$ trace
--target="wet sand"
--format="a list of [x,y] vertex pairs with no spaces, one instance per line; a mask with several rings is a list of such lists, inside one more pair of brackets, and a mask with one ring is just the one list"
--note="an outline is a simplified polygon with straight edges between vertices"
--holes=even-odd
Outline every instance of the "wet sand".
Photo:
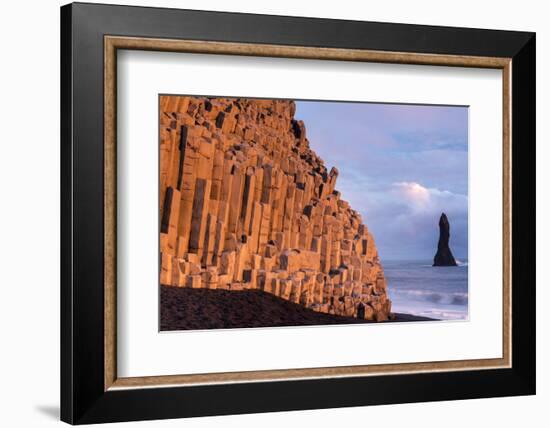
[[[233,328],[268,327],[319,325],[341,324],[373,323],[369,321],[316,312],[259,290],[229,291],[221,290],[180,288],[161,286],[160,296],[161,304],[161,331]],[[429,321],[434,319],[406,314],[392,314],[392,319],[387,322]]]

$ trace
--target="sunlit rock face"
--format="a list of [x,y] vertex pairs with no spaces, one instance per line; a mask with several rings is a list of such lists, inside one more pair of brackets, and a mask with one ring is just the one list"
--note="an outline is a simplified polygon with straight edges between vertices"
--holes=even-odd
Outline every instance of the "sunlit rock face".
[[309,146],[304,122],[294,119],[295,103],[287,100],[232,99],[195,97],[161,96],[160,101],[160,258],[161,262],[160,283],[168,286],[232,290],[259,289],[320,312],[382,321],[388,318],[391,308],[386,281],[374,241],[359,213],[352,209],[335,188],[338,174],[335,168],[328,171],[323,162]]

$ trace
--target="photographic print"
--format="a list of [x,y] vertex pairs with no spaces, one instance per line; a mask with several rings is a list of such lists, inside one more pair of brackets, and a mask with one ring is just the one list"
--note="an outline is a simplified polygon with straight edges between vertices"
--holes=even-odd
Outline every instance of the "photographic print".
[[354,102],[163,95],[159,97],[160,130],[159,233],[160,331],[369,323],[468,320],[468,107],[462,106],[419,105]]

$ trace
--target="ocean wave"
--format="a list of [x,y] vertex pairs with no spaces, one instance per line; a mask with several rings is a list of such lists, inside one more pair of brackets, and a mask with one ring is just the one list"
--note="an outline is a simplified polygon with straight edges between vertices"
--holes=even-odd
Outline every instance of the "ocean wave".
[[468,303],[468,296],[463,296],[457,293],[458,294],[453,295],[451,300],[450,304],[455,305],[467,305]]
[[431,307],[421,308],[405,305],[403,305],[398,308],[394,308],[396,312],[404,313],[413,315],[418,316],[426,317],[439,320],[468,320],[468,310],[462,310],[444,309]]
[[449,311],[433,309],[431,310],[427,310],[419,311],[416,315],[439,319],[444,320],[467,320],[467,312],[457,311]]
[[448,293],[438,292],[426,290],[412,290],[394,289],[393,292],[394,293],[407,296],[416,297],[428,301],[432,303],[441,303],[455,305],[459,305],[463,306],[468,304],[468,293],[462,293],[458,292],[452,293]]
[[[468,266],[468,262],[463,262],[457,259],[455,259],[456,262],[458,267],[466,267]],[[433,267],[433,264],[421,264],[420,267]]]

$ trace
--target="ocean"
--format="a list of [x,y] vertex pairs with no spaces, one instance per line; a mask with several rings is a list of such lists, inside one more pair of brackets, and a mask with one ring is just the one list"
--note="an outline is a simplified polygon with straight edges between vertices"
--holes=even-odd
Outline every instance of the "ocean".
[[468,261],[456,261],[460,265],[456,267],[432,267],[432,260],[411,261],[381,260],[388,284],[389,295],[392,301],[392,312],[423,316],[443,320],[468,320]]

